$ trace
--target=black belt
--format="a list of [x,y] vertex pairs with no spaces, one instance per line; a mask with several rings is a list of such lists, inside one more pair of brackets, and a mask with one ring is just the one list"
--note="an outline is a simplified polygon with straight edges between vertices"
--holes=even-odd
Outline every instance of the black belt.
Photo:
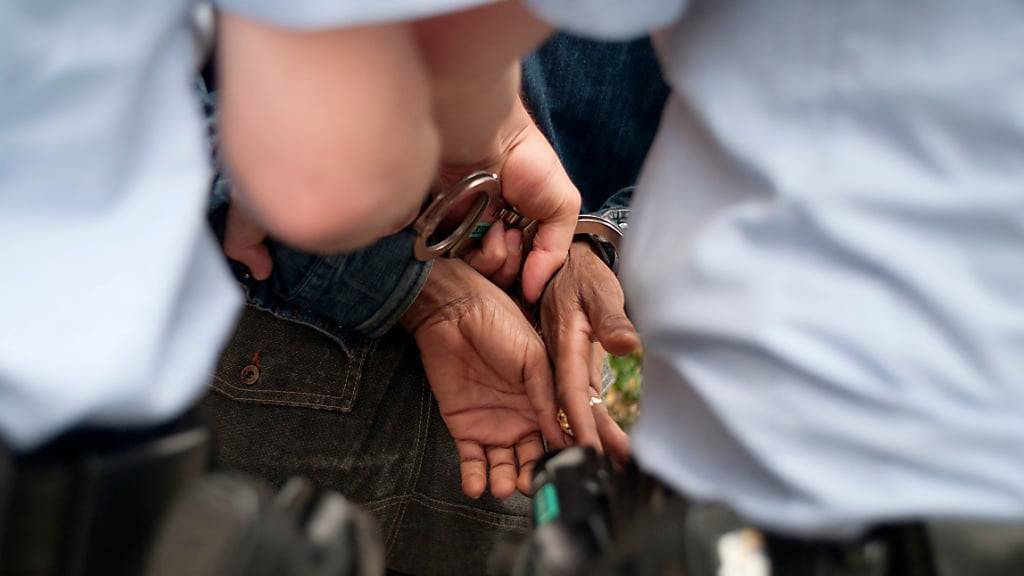
[[775,575],[825,575],[974,576],[1007,576],[1024,574],[1024,520],[1009,522],[929,519],[911,522],[884,524],[867,531],[863,536],[844,542],[801,539],[768,534],[767,543]]
[[723,544],[728,540],[753,542],[752,553],[764,553],[774,576],[1024,576],[1024,518],[1011,522],[980,520],[923,518],[877,524],[857,537],[844,540],[793,537],[747,522],[725,505],[692,501],[630,465],[622,475],[614,500],[619,500],[618,510],[612,513],[622,520],[618,541],[607,556],[599,561],[598,574],[684,574],[688,576],[711,576],[721,573]]
[[15,457],[7,482],[9,506],[0,510],[0,574],[7,576],[90,576],[94,574],[113,576],[141,574],[153,535],[165,511],[181,489],[209,468],[211,453],[210,433],[191,414],[166,425],[143,430],[85,430],[68,434],[36,451]]
[[855,539],[844,541],[793,538],[766,532],[767,548],[774,574],[813,575],[846,575],[882,576],[889,575],[914,576],[933,576],[937,574],[935,566],[933,548],[924,523],[902,523],[878,527]]

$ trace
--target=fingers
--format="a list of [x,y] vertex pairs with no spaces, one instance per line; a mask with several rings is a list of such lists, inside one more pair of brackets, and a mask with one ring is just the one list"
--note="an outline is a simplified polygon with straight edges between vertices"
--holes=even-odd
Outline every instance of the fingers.
[[601,315],[591,320],[595,336],[605,350],[617,356],[623,356],[638,351],[641,347],[640,337],[636,329],[624,312],[619,312]]
[[522,231],[518,229],[510,229],[505,232],[504,238],[507,250],[507,256],[504,263],[500,269],[489,278],[492,282],[503,289],[507,289],[515,280],[519,273],[522,262]]
[[558,393],[560,402],[567,415],[574,434],[573,438],[577,444],[601,447],[592,409],[589,403],[591,395],[590,378],[591,354],[591,343],[585,331],[569,326],[559,339],[557,346],[556,369]]
[[[629,453],[629,442],[628,435],[622,430],[609,413],[607,405],[603,402],[593,404],[594,417],[602,447],[617,463],[623,464],[627,461]],[[602,397],[604,383],[607,364],[607,353],[598,342],[592,343],[591,380],[591,395],[595,397]]]
[[514,449],[504,447],[489,447],[486,449],[487,459],[490,467],[489,480],[491,492],[494,496],[500,499],[508,498],[516,491],[517,471]]
[[475,250],[465,257],[465,261],[469,264],[483,276],[490,278],[502,269],[507,259],[508,249],[505,239],[505,229],[501,221],[495,221],[482,238],[479,249]]
[[463,492],[469,497],[475,499],[480,497],[487,485],[487,459],[481,446],[477,442],[462,440],[456,440],[456,447],[459,454],[462,486]]
[[628,435],[621,429],[608,412],[607,408],[603,403],[596,405],[592,408],[602,448],[620,465],[627,462],[630,450]]
[[591,344],[590,378],[591,388],[592,395],[596,395],[600,396],[604,388],[604,383],[606,360],[606,352],[598,341]]
[[265,280],[271,274],[273,265],[269,252],[265,244],[266,231],[245,213],[244,209],[233,203],[229,207],[225,226],[224,251],[228,257],[247,266],[252,276],[258,280]]
[[518,229],[505,229],[501,221],[496,221],[484,236],[479,249],[473,251],[464,258],[475,270],[498,286],[505,290],[512,285],[519,273],[522,263],[522,231]]
[[468,496],[475,499],[480,497],[489,484],[491,493],[499,499],[505,499],[513,495],[517,489],[524,494],[531,494],[532,473],[537,461],[544,453],[543,442],[539,434],[535,433],[527,436],[513,448],[494,446],[484,448],[477,442],[457,439],[456,446],[460,459],[461,478],[463,492]]
[[539,427],[550,448],[555,449],[568,447],[571,443],[558,424],[558,404],[556,398],[556,384],[553,377],[546,350],[539,338],[533,347],[528,348],[528,353],[531,357],[523,366],[523,375],[525,388],[532,407],[537,415]]
[[[629,454],[629,438],[610,415],[606,404],[602,402],[591,405],[601,445],[605,452],[622,466],[627,462]],[[594,342],[591,346],[590,379],[591,385],[590,393],[592,397],[601,397],[604,380],[606,361],[606,352],[600,343]]]
[[539,434],[530,434],[515,447],[516,455],[519,466],[519,472],[516,486],[521,493],[528,495],[532,494],[532,473],[537,461],[544,453],[544,449],[543,442]]
[[533,246],[525,261],[522,276],[523,296],[531,303],[537,300],[547,282],[563,263],[571,244],[581,203],[580,194],[569,178],[552,147],[534,125],[523,133],[514,153],[510,155],[502,171],[503,186],[501,195],[523,215],[538,221],[537,233],[533,240]]
[[625,314],[623,293],[616,277],[601,263],[600,267],[586,269],[595,271],[584,288],[584,296],[581,300],[586,311],[594,336],[606,351],[619,356],[637,351],[641,345],[640,337],[635,327]]

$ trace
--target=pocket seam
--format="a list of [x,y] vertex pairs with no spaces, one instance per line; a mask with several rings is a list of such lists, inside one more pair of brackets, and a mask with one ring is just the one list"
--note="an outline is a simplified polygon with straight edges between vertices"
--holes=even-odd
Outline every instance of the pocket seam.
[[[326,394],[263,388],[257,389],[236,386],[217,374],[212,375],[212,388],[226,397],[236,401],[259,404],[308,408],[348,413],[352,411],[356,400],[354,391],[358,382],[361,378],[367,353],[374,345],[362,347],[359,351],[357,365],[346,368],[345,383],[339,394]],[[295,398],[289,400],[281,396]]]

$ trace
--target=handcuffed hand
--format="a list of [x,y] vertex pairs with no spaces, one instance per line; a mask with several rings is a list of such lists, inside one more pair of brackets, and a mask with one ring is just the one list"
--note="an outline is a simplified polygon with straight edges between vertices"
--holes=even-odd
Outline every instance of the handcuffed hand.
[[552,374],[544,344],[532,326],[509,296],[461,260],[437,259],[434,264],[424,289],[402,319],[402,323],[413,335],[420,350],[425,370],[443,418],[459,452],[463,491],[470,497],[478,498],[489,484],[492,494],[500,498],[511,496],[516,489],[529,494],[533,464],[544,452],[542,433],[552,447],[566,446],[566,440],[558,425]]
[[540,317],[545,342],[555,366],[555,380],[559,404],[566,412],[577,443],[603,448],[617,460],[623,461],[629,452],[628,438],[609,415],[603,403],[591,404],[591,397],[600,396],[601,373],[598,362],[603,363],[603,351],[622,356],[638,351],[641,345],[639,335],[625,313],[623,292],[615,275],[586,242],[573,242],[565,263],[546,288],[540,300]]

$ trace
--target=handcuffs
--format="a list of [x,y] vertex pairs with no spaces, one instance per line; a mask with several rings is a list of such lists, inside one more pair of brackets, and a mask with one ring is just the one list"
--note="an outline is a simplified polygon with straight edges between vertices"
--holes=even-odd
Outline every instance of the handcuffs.
[[[427,261],[443,256],[454,258],[462,256],[478,243],[493,223],[500,220],[507,228],[520,228],[523,233],[523,253],[529,253],[538,222],[521,214],[503,200],[498,176],[487,172],[477,172],[467,176],[449,189],[439,192],[412,225],[417,235],[414,245],[414,255],[418,260]],[[594,215],[579,215],[573,238],[582,238],[589,241],[603,261],[617,274],[618,250],[623,235],[618,225],[606,218]],[[456,205],[475,195],[477,197],[463,219],[446,237],[434,238],[449,211]],[[557,416],[559,426],[569,437],[574,435],[564,409],[559,409]],[[592,396],[589,403],[592,407],[604,402],[599,396]]]
[[[498,176],[487,172],[476,172],[467,176],[450,188],[437,194],[412,225],[416,235],[414,246],[414,255],[418,260],[427,261],[443,256],[455,258],[463,255],[476,245],[495,221],[500,221],[508,228],[517,228],[523,231],[523,253],[528,253],[538,226],[536,221],[521,214],[503,200]],[[622,235],[620,228],[609,219],[593,215],[580,215],[573,236],[582,236],[593,244],[603,259],[613,270],[617,270],[617,254]],[[440,238],[435,237],[450,210],[457,204],[475,195],[476,199],[464,217],[452,232]]]

